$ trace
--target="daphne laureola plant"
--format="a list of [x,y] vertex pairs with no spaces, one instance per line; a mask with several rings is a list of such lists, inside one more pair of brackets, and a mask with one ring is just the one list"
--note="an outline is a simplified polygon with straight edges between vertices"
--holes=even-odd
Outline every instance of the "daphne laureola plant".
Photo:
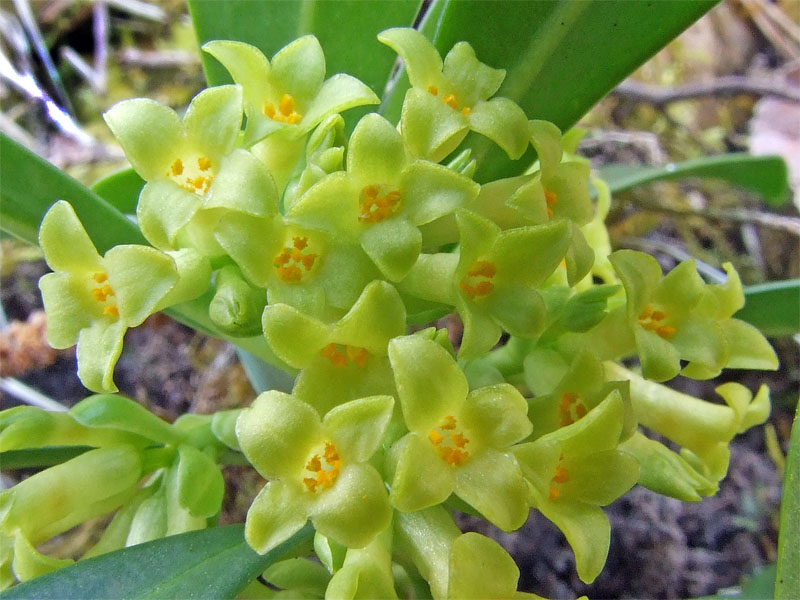
[[[602,508],[638,484],[665,495],[693,502],[714,493],[727,470],[731,438],[769,416],[769,393],[728,382],[716,389],[725,404],[696,399],[661,384],[677,375],[709,380],[726,368],[776,369],[776,355],[756,328],[732,317],[744,304],[741,282],[729,264],[727,283],[707,285],[689,260],[664,275],[655,258],[628,249],[612,252],[603,222],[609,191],[575,150],[580,135],[528,117],[513,100],[495,96],[506,72],[481,63],[468,43],[457,43],[443,60],[430,42],[414,29],[395,28],[378,36],[402,58],[411,84],[397,124],[373,112],[360,119],[348,138],[342,111],[379,101],[358,79],[341,73],[326,79],[323,51],[313,35],[295,40],[270,59],[245,42],[212,41],[202,48],[228,69],[236,84],[209,88],[196,95],[183,117],[150,99],[126,100],[104,115],[134,169],[144,180],[135,216],[150,246],[119,245],[100,256],[69,203],[55,202],[40,225],[40,243],[52,272],[40,280],[53,347],[77,346],[80,379],[95,394],[62,414],[21,407],[0,412],[0,451],[58,446],[91,447],[77,457],[45,469],[0,494],[3,588],[72,563],[44,555],[35,546],[94,516],[114,513],[104,533],[84,558],[215,524],[224,494],[220,465],[241,456],[267,480],[246,515],[245,540],[260,554],[273,549],[312,522],[316,560],[298,557],[276,564],[248,592],[265,596],[348,598],[392,597],[485,598],[533,597],[516,590],[520,570],[499,543],[476,533],[461,533],[452,516],[453,508],[480,516],[506,532],[520,528],[534,507],[561,529],[573,550],[580,579],[590,583],[601,572],[609,549],[610,525]],[[154,312],[205,295],[212,321],[232,339],[260,336],[270,362],[297,376],[291,393],[265,390],[246,409],[185,416],[169,425],[117,391],[112,375],[126,331]],[[515,161],[532,145],[539,159],[521,176],[479,184],[471,178],[477,163],[462,143],[470,131],[487,137]],[[463,321],[463,336],[456,353],[444,329],[408,330],[452,311]],[[643,428],[669,439],[678,452],[643,434]]]

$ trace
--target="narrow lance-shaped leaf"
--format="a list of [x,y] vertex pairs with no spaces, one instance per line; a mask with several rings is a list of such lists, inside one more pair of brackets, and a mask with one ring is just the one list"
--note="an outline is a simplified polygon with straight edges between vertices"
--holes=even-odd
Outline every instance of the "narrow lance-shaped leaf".
[[745,153],[734,153],[695,159],[659,166],[639,166],[615,164],[606,165],[599,170],[600,176],[609,186],[611,193],[618,193],[636,186],[657,181],[697,177],[721,179],[739,187],[758,193],[771,205],[780,206],[788,198],[788,169],[782,158],[775,156],[752,156]]
[[31,598],[59,600],[65,598],[106,599],[184,598],[221,599],[233,598],[272,563],[292,555],[298,549],[312,541],[313,528],[306,526],[291,538],[265,555],[259,555],[248,546],[243,537],[243,525],[232,525],[177,535],[138,545],[87,560],[16,586],[3,593],[3,599]]

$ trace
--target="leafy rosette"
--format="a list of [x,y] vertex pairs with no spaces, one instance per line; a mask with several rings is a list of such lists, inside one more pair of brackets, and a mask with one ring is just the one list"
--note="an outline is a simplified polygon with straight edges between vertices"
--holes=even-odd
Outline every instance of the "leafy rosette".
[[219,61],[230,73],[235,82],[241,86],[244,94],[244,107],[247,118],[244,141],[245,146],[250,146],[273,133],[280,132],[291,137],[299,137],[309,132],[328,116],[358,106],[378,103],[379,99],[369,88],[357,79],[347,74],[337,74],[325,80],[326,66],[323,50],[315,36],[307,35],[292,42],[277,52],[271,61],[256,47],[242,42],[217,40],[206,43],[202,49]]
[[479,186],[467,178],[445,167],[421,160],[410,159],[401,136],[389,122],[377,114],[370,114],[361,119],[350,138],[345,172],[329,174],[300,197],[287,216],[302,225],[327,231],[339,238],[349,240],[360,245],[386,279],[396,281],[404,277],[417,259],[423,245],[419,227],[455,210],[471,200],[478,192]]
[[299,531],[309,518],[318,532],[349,548],[363,548],[390,524],[391,516],[388,494],[378,471],[368,462],[376,451],[392,415],[393,399],[389,396],[373,396],[352,401],[334,408],[321,421],[316,409],[294,397],[277,391],[261,393],[249,409],[242,412],[236,423],[236,434],[243,453],[260,474],[269,480],[249,508],[245,529],[246,540],[259,553],[265,553]]
[[500,528],[509,531],[523,525],[528,513],[524,480],[509,448],[529,435],[532,426],[527,418],[527,402],[512,385],[502,384],[481,388],[469,393],[466,378],[453,358],[436,342],[412,335],[393,339],[389,346],[389,353],[405,423],[410,431],[392,446],[388,460],[393,468],[390,487],[392,504],[400,511],[415,511],[441,503],[454,493]]
[[610,503],[629,490],[637,481],[639,474],[639,463],[632,457],[617,448],[624,431],[625,409],[621,395],[615,389],[599,404],[576,422],[545,435],[534,441],[515,446],[513,451],[529,484],[530,502],[563,532],[575,553],[578,573],[583,581],[591,583],[600,572],[605,562],[610,542],[610,523],[600,507]]
[[[755,327],[732,317],[745,303],[739,276],[730,264],[723,265],[728,274],[728,282],[718,285],[707,285],[698,274],[693,260],[682,262],[662,278],[661,267],[653,257],[636,251],[622,250],[612,254],[610,260],[625,289],[627,300],[627,321],[634,338],[636,351],[641,362],[643,375],[650,380],[661,381],[670,379],[679,373],[697,379],[709,379],[719,374],[723,368],[777,369],[778,363],[774,350]],[[681,361],[688,361],[687,365],[682,368]]]
[[404,334],[406,327],[404,306],[397,292],[390,284],[378,280],[370,283],[347,314],[336,322],[329,325],[285,304],[270,304],[264,311],[262,320],[264,335],[275,353],[288,364],[302,370],[295,383],[293,394],[312,405],[323,415],[332,408],[347,401],[370,395],[396,393],[387,354],[390,339]]
[[471,130],[487,137],[498,145],[513,159],[519,158],[528,146],[527,119],[523,110],[510,99],[492,96],[497,92],[505,77],[505,70],[491,68],[478,60],[472,47],[467,42],[460,42],[453,47],[443,61],[435,47],[419,31],[408,28],[395,28],[381,32],[377,38],[401,55],[412,87],[405,96],[400,127],[413,155],[439,162],[454,150]]
[[104,118],[121,145],[132,166],[147,183],[142,190],[137,208],[138,222],[146,238],[157,248],[168,250],[184,247],[196,248],[208,256],[217,256],[224,253],[213,237],[214,226],[221,215],[230,210],[253,215],[266,215],[271,204],[277,202],[277,193],[272,179],[262,163],[246,150],[235,148],[242,121],[242,92],[240,86],[219,86],[202,91],[191,102],[182,120],[169,108],[149,99],[136,99],[120,102],[104,114]]
[[39,284],[48,318],[48,342],[55,348],[67,348],[77,343],[78,374],[85,387],[97,392],[117,391],[113,378],[113,369],[121,352],[125,330],[140,324],[151,314],[173,303],[189,299],[203,292],[208,285],[210,270],[208,263],[188,249],[169,255],[150,247],[137,245],[119,245],[112,248],[101,258],[70,204],[60,200],[48,210],[40,227],[39,242],[49,266],[55,271],[42,277]]

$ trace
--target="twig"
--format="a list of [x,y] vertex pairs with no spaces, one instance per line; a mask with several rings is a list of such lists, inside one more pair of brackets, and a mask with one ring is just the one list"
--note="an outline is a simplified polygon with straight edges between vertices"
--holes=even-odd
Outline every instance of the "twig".
[[107,0],[108,4],[118,9],[129,13],[136,16],[155,21],[164,22],[166,19],[166,11],[160,7],[140,0]]
[[162,50],[158,51],[148,50],[141,50],[133,47],[123,49],[116,54],[117,58],[120,63],[129,65],[154,68],[171,68],[200,65],[200,61],[196,54],[192,52],[177,50]]
[[605,144],[609,142],[629,145],[635,147],[642,148],[646,153],[648,157],[648,162],[652,164],[662,164],[667,161],[659,142],[658,136],[652,132],[642,131],[622,131],[592,130],[587,138],[581,141],[579,145],[581,149],[596,147]]
[[666,88],[662,86],[646,84],[628,80],[623,82],[612,91],[611,95],[622,97],[636,101],[649,103],[659,106],[678,101],[708,96],[749,94],[763,96],[774,96],[800,103],[800,89],[785,82],[772,79],[740,76],[723,76],[707,82],[701,82]]
[[800,218],[779,215],[738,208],[730,209],[721,209],[706,207],[700,210],[670,207],[651,204],[646,202],[634,201],[638,206],[649,211],[679,216],[693,216],[722,221],[730,221],[747,224],[752,223],[800,236]]
[[0,378],[0,390],[13,396],[24,403],[50,411],[63,412],[67,412],[69,409],[62,404],[50,398],[28,386],[14,378],[7,377],[5,378]]
[[70,115],[74,115],[67,93],[62,84],[60,77],[50,56],[49,51],[42,37],[37,24],[30,7],[28,0],[14,0],[14,5],[18,15],[30,41],[36,53],[44,68],[46,74],[52,84],[55,95],[64,111]]
[[94,89],[99,94],[104,94],[106,90],[107,80],[107,73],[106,73],[108,53],[109,19],[108,8],[105,1],[99,0],[93,6],[93,24],[94,54],[93,69],[96,79]]

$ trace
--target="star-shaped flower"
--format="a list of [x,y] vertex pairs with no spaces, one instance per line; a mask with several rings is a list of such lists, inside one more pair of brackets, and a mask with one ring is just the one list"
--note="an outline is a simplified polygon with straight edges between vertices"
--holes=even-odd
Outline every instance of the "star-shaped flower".
[[250,146],[267,136],[279,131],[292,137],[298,137],[307,133],[330,115],[361,105],[379,103],[378,97],[366,85],[348,74],[337,74],[325,80],[326,68],[323,51],[316,37],[307,35],[292,42],[277,52],[270,62],[258,48],[240,41],[210,41],[202,47],[227,68],[236,83],[242,85],[247,119],[244,140],[245,146]]
[[486,136],[501,147],[513,159],[519,158],[528,146],[527,118],[521,108],[511,100],[501,97],[490,99],[498,90],[505,76],[505,70],[492,68],[478,61],[472,48],[467,42],[460,42],[451,49],[443,62],[436,48],[419,31],[409,28],[395,28],[380,32],[378,39],[396,51],[402,58],[412,86],[405,98],[401,120],[401,130],[414,155],[438,162],[451,153],[471,130]]
[[322,420],[314,408],[292,396],[276,391],[262,393],[237,419],[236,434],[243,452],[260,474],[269,480],[249,509],[246,522],[245,535],[249,544],[259,553],[265,553],[301,529],[310,517],[318,532],[350,548],[360,548],[371,542],[377,534],[389,525],[392,514],[382,476],[368,462],[377,449],[392,414],[393,400],[390,396],[373,396],[352,401],[330,410]]
[[509,451],[511,445],[525,438],[532,429],[527,417],[527,402],[512,385],[503,384],[481,388],[469,393],[466,378],[452,357],[435,342],[414,335],[393,339],[389,346],[389,354],[405,422],[410,432],[393,445],[388,461],[394,466],[391,487],[391,501],[401,511],[415,511],[441,503],[453,492],[500,528],[509,531],[521,526],[527,516],[525,489],[520,471]]
[[378,280],[368,284],[350,311],[335,323],[329,325],[285,304],[271,304],[264,310],[262,322],[264,334],[273,351],[288,364],[302,370],[296,381],[293,394],[312,405],[323,415],[335,406],[353,399],[370,395],[396,393],[387,355],[389,340],[406,332],[405,310],[399,294],[389,283]]
[[151,247],[132,245],[119,245],[100,256],[71,206],[67,202],[58,201],[47,212],[40,227],[39,240],[48,264],[55,272],[43,276],[39,282],[48,319],[48,342],[55,348],[67,348],[77,343],[78,374],[85,387],[97,392],[117,391],[113,381],[113,368],[121,352],[124,334],[127,328],[139,325],[151,314],[163,306],[165,300],[180,278],[173,258]]
[[625,409],[619,391],[612,391],[607,398],[576,422],[539,438],[535,441],[514,446],[513,451],[529,484],[531,504],[562,530],[575,553],[578,573],[583,581],[592,582],[600,572],[605,562],[610,542],[610,527],[608,519],[600,507],[611,502],[626,492],[636,483],[639,473],[639,464],[634,458],[617,449],[624,429]]
[[421,160],[413,160],[408,155],[400,135],[390,123],[376,113],[361,118],[350,139],[347,157],[346,172],[329,174],[299,198],[288,216],[300,224],[321,229],[359,244],[385,277],[391,281],[400,280],[413,265],[419,255],[422,245],[420,226],[455,210],[477,195],[479,187],[475,182],[445,167]]
[[[655,381],[669,380],[679,373],[698,379],[708,379],[717,376],[723,368],[748,368],[773,370],[778,367],[777,357],[768,342],[756,328],[731,316],[745,304],[739,276],[729,263],[725,265],[729,281],[719,285],[706,285],[698,274],[693,260],[682,262],[662,278],[661,268],[655,258],[640,252],[620,249],[609,257],[625,289],[627,300],[627,320],[632,331],[644,376]],[[681,360],[689,362],[681,368]]]
[[145,236],[157,248],[168,250],[184,247],[194,247],[210,257],[224,254],[213,237],[213,229],[222,214],[230,210],[253,215],[266,215],[271,203],[277,203],[277,189],[262,162],[245,150],[235,148],[242,121],[242,92],[239,86],[227,85],[204,90],[193,99],[182,119],[170,108],[148,99],[136,99],[120,102],[104,114],[104,118],[121,145],[132,166],[147,183],[140,194],[137,210],[138,222]]

